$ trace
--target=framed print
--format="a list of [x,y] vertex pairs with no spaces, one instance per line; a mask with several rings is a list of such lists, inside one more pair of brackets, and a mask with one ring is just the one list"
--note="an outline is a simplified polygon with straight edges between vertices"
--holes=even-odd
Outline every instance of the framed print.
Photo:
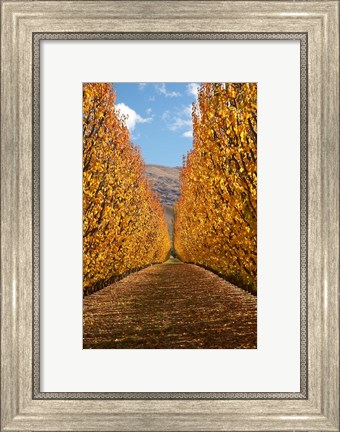
[[1,68],[1,430],[55,431],[264,430],[339,431],[339,1],[98,1],[7,1],[2,1]]

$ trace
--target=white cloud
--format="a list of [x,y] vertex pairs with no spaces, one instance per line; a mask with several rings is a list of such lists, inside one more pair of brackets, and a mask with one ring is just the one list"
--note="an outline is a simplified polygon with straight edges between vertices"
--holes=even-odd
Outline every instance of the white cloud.
[[192,136],[192,106],[186,106],[179,109],[173,114],[170,113],[170,111],[165,111],[162,115],[162,120],[166,122],[167,128],[172,131],[177,131],[181,132],[183,137],[188,137]]
[[171,123],[168,124],[169,129],[173,131],[184,128],[184,127],[188,127],[192,126],[192,122],[191,119],[188,119],[180,117],[174,117],[171,122]]
[[189,131],[185,131],[182,135],[184,137],[192,138],[193,136],[193,131],[191,130],[187,130]]
[[168,110],[164,112],[161,117],[162,119],[162,120],[166,121],[166,120],[170,119],[171,115],[170,117],[170,113]]
[[147,114],[151,114],[152,113],[152,109],[151,108],[147,108],[146,111]]
[[133,131],[137,123],[149,123],[153,120],[151,117],[145,118],[141,117],[138,113],[123,103],[120,103],[116,105],[116,110],[119,110],[123,115],[127,116],[126,120],[126,124],[129,130],[129,131]]
[[170,92],[167,91],[165,83],[160,83],[162,84],[156,84],[155,87],[158,93],[162,94],[166,97],[176,97],[181,96],[181,93],[177,92],[174,91]]
[[187,91],[188,95],[191,95],[195,97],[196,100],[198,96],[198,94],[199,84],[195,83],[189,83],[187,86]]
[[139,90],[143,90],[147,84],[148,83],[139,83]]

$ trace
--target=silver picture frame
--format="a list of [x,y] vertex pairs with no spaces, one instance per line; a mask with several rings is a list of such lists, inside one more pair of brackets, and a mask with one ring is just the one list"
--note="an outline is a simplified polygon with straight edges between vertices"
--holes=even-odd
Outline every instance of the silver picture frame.
[[[131,431],[188,430],[302,430],[339,431],[339,225],[339,24],[338,19],[339,1],[149,1],[2,1],[1,66],[1,354],[1,430],[55,430],[127,430]],[[39,269],[40,121],[40,42],[47,39],[56,40],[158,39],[249,40],[300,40],[300,206],[301,256],[300,313],[300,391],[295,393],[167,393],[107,393],[45,393],[40,391],[40,300]]]

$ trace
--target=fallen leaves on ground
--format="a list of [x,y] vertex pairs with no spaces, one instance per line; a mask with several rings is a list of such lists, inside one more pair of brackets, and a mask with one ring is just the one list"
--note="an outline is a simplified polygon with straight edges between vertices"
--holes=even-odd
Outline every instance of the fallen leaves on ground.
[[83,308],[83,348],[178,348],[182,349],[187,348],[222,348],[226,349],[245,348],[257,348],[257,324],[256,297],[235,286],[203,268],[190,264],[171,265],[167,264],[158,264],[130,275],[122,280],[84,299]]

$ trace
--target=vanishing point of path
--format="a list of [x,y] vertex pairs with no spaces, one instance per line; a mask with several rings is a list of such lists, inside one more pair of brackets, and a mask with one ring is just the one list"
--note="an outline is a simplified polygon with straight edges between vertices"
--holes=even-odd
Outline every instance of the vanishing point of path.
[[257,326],[256,297],[248,293],[204,269],[194,265],[181,263],[177,264],[161,264],[152,266],[131,275],[89,296],[84,299],[84,348],[256,348],[256,332]]

